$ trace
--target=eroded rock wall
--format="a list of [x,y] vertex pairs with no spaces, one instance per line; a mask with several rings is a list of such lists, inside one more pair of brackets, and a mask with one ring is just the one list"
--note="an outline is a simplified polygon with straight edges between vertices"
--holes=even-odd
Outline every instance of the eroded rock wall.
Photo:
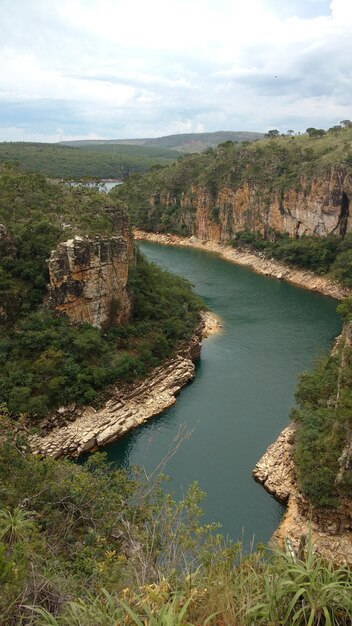
[[51,308],[60,313],[66,314],[72,322],[87,322],[97,327],[124,323],[129,319],[131,311],[131,303],[127,288],[129,263],[133,255],[131,238],[120,235],[111,238],[103,237],[86,238],[78,237],[59,244],[57,248],[52,252],[48,263],[50,282],[48,303]]
[[352,503],[350,499],[340,498],[338,508],[325,507],[317,508],[312,506],[299,490],[293,459],[295,432],[295,426],[291,423],[279,436],[275,443],[270,446],[254,468],[253,473],[254,478],[263,485],[266,490],[278,500],[288,506],[281,522],[272,539],[274,543],[284,546],[288,541],[295,551],[298,552],[302,537],[311,535],[314,548],[323,556],[338,563],[352,565]]
[[271,188],[269,180],[267,186],[250,181],[245,182],[237,188],[223,187],[214,194],[209,188],[194,185],[177,200],[170,192],[152,195],[149,200],[151,211],[155,206],[178,207],[178,211],[174,212],[175,228],[186,235],[193,235],[201,239],[225,243],[232,239],[236,232],[243,230],[257,231],[264,234],[271,229],[288,234],[293,237],[305,235],[325,236],[331,234],[344,234],[352,229],[352,218],[350,214],[350,206],[352,199],[352,178],[343,167],[332,167],[323,173],[311,178],[302,177],[294,188],[281,191]]

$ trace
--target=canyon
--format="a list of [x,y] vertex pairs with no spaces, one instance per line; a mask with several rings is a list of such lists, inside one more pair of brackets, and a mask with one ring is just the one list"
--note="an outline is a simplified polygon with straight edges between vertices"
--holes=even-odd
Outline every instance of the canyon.
[[134,229],[134,236],[136,241],[147,241],[170,246],[177,246],[194,248],[217,254],[223,258],[240,265],[247,266],[257,273],[287,281],[297,286],[321,293],[339,300],[352,295],[352,290],[341,286],[338,282],[333,280],[327,276],[319,276],[312,272],[286,265],[275,260],[265,258],[263,254],[250,251],[236,249],[229,245],[212,240],[203,240],[195,236],[189,237],[183,237],[169,233],[165,234],[144,231],[140,229]]

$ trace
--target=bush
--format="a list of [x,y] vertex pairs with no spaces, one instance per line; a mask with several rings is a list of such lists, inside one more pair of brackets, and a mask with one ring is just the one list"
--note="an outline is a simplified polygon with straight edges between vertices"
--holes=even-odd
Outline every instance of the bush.
[[86,324],[72,325],[64,318],[56,318],[48,311],[34,312],[17,322],[15,326],[0,328],[0,362],[2,369],[0,384],[0,396],[14,415],[25,414],[41,417],[54,407],[75,401],[79,404],[99,402],[106,387],[118,381],[131,381],[146,374],[149,369],[157,365],[173,353],[180,341],[189,339],[198,322],[201,302],[192,292],[188,282],[148,263],[140,254],[136,266],[131,270],[129,285],[134,304],[133,322],[124,327],[98,329]]

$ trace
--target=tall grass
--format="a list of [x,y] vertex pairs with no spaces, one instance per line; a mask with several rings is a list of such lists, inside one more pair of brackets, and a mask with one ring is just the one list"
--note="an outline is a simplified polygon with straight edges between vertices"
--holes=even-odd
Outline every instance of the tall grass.
[[173,591],[167,581],[142,588],[136,593],[127,590],[121,595],[102,590],[99,595],[68,603],[63,614],[58,620],[41,609],[34,609],[32,623],[41,626],[124,626],[129,624],[139,626],[343,626],[352,625],[352,572],[346,567],[338,567],[315,554],[311,541],[308,541],[306,553],[301,559],[287,552],[277,550],[271,553],[261,549],[248,556],[240,555],[236,566],[231,565],[233,553],[223,554],[223,561],[201,568],[191,577],[186,577],[182,588]]

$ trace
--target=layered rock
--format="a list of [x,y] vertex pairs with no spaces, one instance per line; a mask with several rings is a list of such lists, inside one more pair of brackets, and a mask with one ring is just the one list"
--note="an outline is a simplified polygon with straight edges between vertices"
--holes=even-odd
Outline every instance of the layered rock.
[[208,312],[203,315],[196,334],[185,344],[180,346],[178,355],[152,371],[145,380],[129,385],[116,385],[110,391],[110,398],[98,411],[90,406],[78,409],[74,406],[68,407],[60,407],[56,413],[41,423],[43,434],[32,436],[29,441],[33,452],[58,458],[63,455],[76,455],[111,442],[173,405],[180,390],[193,379],[195,372],[194,361],[199,357],[202,338],[219,331],[221,327],[218,319]]
[[227,242],[233,238],[236,232],[244,230],[256,231],[264,234],[272,229],[278,232],[286,233],[293,237],[305,235],[325,236],[331,234],[343,235],[352,229],[352,220],[349,207],[352,196],[352,178],[342,166],[332,168],[312,178],[301,177],[295,188],[281,191],[253,181],[247,181],[237,188],[223,187],[218,190],[215,195],[211,189],[194,185],[178,199],[169,192],[153,194],[149,200],[151,212],[156,207],[179,207],[173,213],[175,222],[174,227],[188,235],[194,235],[199,239],[218,242]]
[[265,489],[279,501],[286,504],[287,508],[282,521],[273,536],[272,541],[282,546],[288,543],[298,552],[302,536],[308,537],[310,533],[314,549],[326,558],[341,564],[352,565],[352,501],[341,497],[338,508],[314,508],[299,491],[293,459],[293,448],[295,433],[295,426],[290,424],[279,436],[275,443],[270,446],[257,464],[253,472],[254,479],[263,485]]
[[133,254],[131,237],[119,235],[110,238],[104,237],[87,238],[78,237],[59,244],[57,248],[52,252],[48,263],[50,282],[48,303],[51,308],[60,313],[67,315],[72,322],[86,322],[98,327],[107,324],[111,325],[124,323],[129,319],[131,308],[131,303],[127,288],[129,263]]
[[[142,424],[153,416],[157,415],[174,404],[177,394],[194,376],[195,367],[190,358],[178,357],[157,368],[142,382],[126,388],[117,387],[113,390],[110,398],[101,409],[96,410],[92,407],[86,407],[80,412],[74,412],[72,422],[68,422],[65,426],[58,426],[43,436],[33,436],[30,441],[33,452],[57,458],[63,455],[76,455],[96,447],[105,445],[122,436],[132,429]],[[69,408],[63,407],[59,409],[61,416],[69,412]]]

